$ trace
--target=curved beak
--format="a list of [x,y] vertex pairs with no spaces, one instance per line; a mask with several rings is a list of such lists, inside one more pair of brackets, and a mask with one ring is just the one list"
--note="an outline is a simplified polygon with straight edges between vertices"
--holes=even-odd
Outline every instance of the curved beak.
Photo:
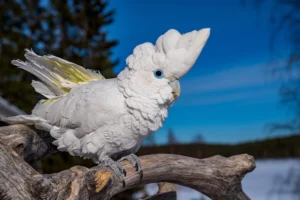
[[176,100],[180,95],[180,84],[178,80],[174,80],[176,81],[169,82],[169,84],[172,88],[173,92],[172,92]]

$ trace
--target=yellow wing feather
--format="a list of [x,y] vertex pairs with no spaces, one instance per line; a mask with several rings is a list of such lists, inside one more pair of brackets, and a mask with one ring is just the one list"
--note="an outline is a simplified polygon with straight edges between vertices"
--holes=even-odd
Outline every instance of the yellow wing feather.
[[54,98],[54,100],[61,96],[62,96],[69,92],[72,88],[77,86],[77,85],[86,83],[91,81],[105,79],[99,72],[94,71],[86,69],[83,67],[60,58],[51,55],[45,56],[40,56],[34,53],[33,51],[26,49],[25,58],[26,56],[27,61],[13,60],[11,63],[31,73],[41,80],[41,82],[35,81],[35,84],[32,84],[36,91],[41,94],[50,99]]

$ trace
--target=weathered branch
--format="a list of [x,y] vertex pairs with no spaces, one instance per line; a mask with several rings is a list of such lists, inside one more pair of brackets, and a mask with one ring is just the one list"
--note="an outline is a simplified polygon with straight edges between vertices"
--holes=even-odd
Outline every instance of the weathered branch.
[[[199,191],[211,198],[217,200],[244,200],[249,199],[242,190],[241,181],[246,173],[252,171],[255,167],[255,162],[252,156],[246,155],[239,155],[226,158],[219,156],[203,159],[197,159],[179,155],[165,154],[149,155],[140,157],[143,171],[143,176],[142,180],[131,164],[125,161],[122,164],[127,172],[125,180],[127,186],[123,187],[114,173],[109,168],[102,166],[96,166],[89,169],[81,166],[76,166],[64,171],[55,174],[41,175],[32,168],[12,149],[3,143],[1,138],[0,147],[0,195],[14,199],[20,198],[21,199],[79,199],[108,199],[117,194],[128,189],[133,188],[150,183],[165,182],[169,182],[189,187]],[[161,191],[157,195],[166,193],[166,190],[161,187]],[[14,144],[6,137],[6,144]],[[23,149],[29,148],[32,153],[36,151],[32,148],[27,147]],[[174,195],[173,189],[168,190]]]
[[158,192],[154,195],[143,199],[146,200],[176,200],[177,195],[176,194],[176,185],[174,184],[163,182],[159,183],[158,184],[159,189]]
[[38,160],[42,159],[48,155],[53,153],[57,151],[56,147],[52,144],[53,138],[48,134],[50,133],[40,131],[39,134],[32,129],[27,126],[23,125],[12,125],[8,126],[0,127],[0,141],[1,141],[10,146],[17,152],[20,157],[21,157],[27,162],[31,163]]

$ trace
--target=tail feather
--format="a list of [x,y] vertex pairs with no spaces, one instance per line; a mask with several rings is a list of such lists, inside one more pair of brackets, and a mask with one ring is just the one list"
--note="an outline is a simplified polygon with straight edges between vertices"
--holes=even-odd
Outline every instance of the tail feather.
[[45,122],[47,121],[39,117],[32,115],[19,115],[17,116],[9,117],[5,118],[1,118],[0,121],[7,122],[5,123],[12,124],[20,124],[29,125],[33,125],[37,123]]
[[57,95],[54,93],[44,84],[42,82],[33,80],[31,84],[34,88],[37,93],[42,94],[44,94],[42,95],[49,99],[52,98],[56,97]]

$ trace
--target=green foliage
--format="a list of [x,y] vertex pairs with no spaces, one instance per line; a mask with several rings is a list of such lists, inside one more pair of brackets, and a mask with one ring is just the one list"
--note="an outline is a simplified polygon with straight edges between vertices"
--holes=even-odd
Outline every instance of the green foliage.
[[0,3],[0,22],[2,30],[0,34],[0,96],[2,96],[12,103],[29,113],[40,98],[34,91],[30,84],[33,76],[25,72],[10,64],[11,60],[16,59],[24,59],[24,48],[31,48],[37,53],[42,55],[47,54],[52,54],[88,68],[100,70],[103,75],[107,78],[114,77],[113,68],[117,61],[112,62],[109,58],[111,54],[111,48],[117,44],[116,40],[107,41],[107,33],[103,28],[113,22],[112,17],[115,11],[106,11],[107,4],[101,1],[93,0],[82,1],[76,0],[65,1],[51,0],[46,1],[38,0],[24,1],[26,0],[13,0]]

